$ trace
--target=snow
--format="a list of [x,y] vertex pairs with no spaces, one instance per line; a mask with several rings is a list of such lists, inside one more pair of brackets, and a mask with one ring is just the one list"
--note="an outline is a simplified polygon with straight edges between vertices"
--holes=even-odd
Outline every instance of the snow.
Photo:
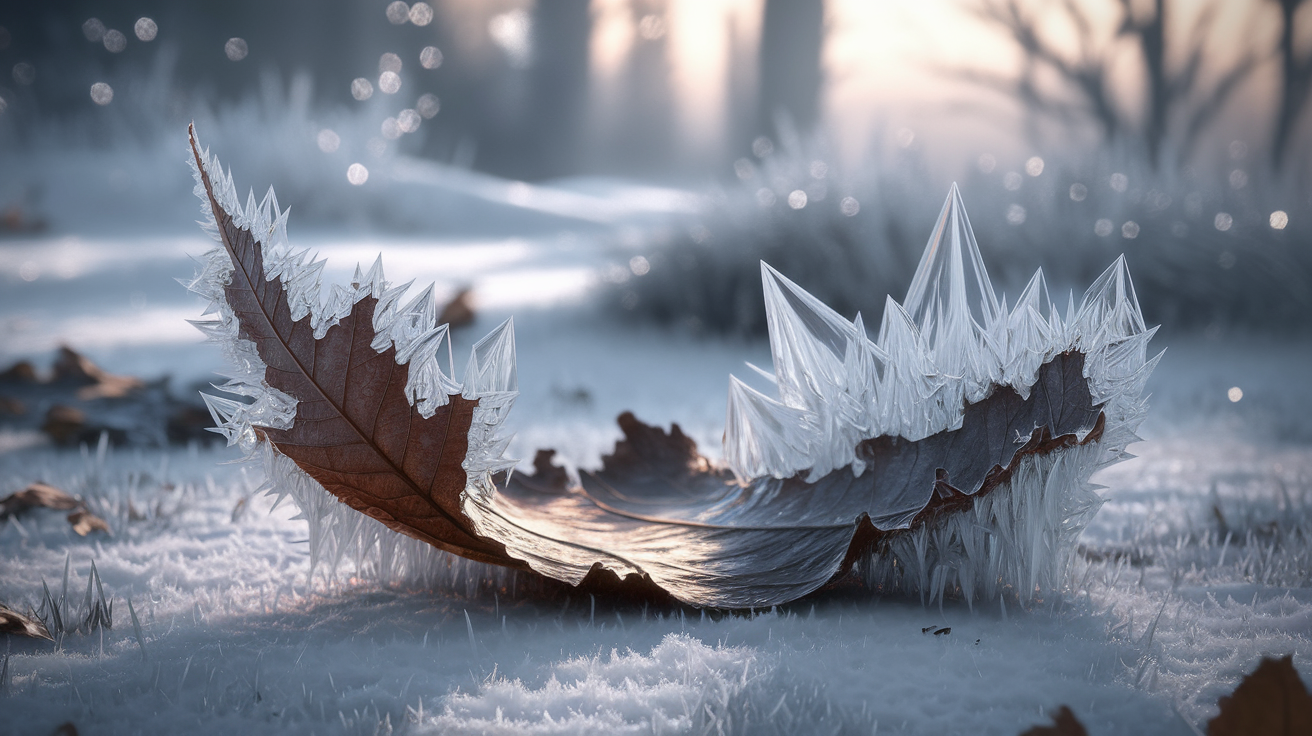
[[[1303,375],[1312,353],[1308,343],[1220,334],[1158,336],[1167,353],[1147,387],[1152,406],[1131,460],[1093,476],[1107,500],[1081,539],[1089,552],[1075,564],[1066,593],[1019,611],[825,593],[784,607],[732,615],[587,598],[509,578],[494,591],[471,565],[429,587],[354,579],[349,554],[335,580],[310,575],[305,523],[255,490],[264,482],[258,467],[237,464],[236,450],[205,448],[60,451],[31,434],[0,433],[0,496],[40,479],[85,496],[114,529],[113,536],[77,538],[59,513],[0,522],[0,602],[37,607],[43,580],[57,591],[70,560],[69,598],[79,601],[93,560],[114,603],[114,629],[48,643],[7,638],[2,733],[48,733],[65,720],[99,733],[383,733],[635,733],[815,731],[1014,734],[1040,722],[1064,703],[1093,733],[1190,733],[1216,713],[1216,703],[1265,655],[1291,654],[1305,681],[1312,681],[1312,583],[1309,572],[1312,386]],[[728,374],[769,360],[769,346],[613,324],[586,309],[585,287],[601,277],[611,254],[592,240],[558,236],[453,241],[315,236],[296,241],[330,256],[326,281],[345,282],[354,264],[386,251],[392,273],[438,280],[439,295],[471,283],[477,296],[507,273],[525,283],[563,262],[583,274],[578,289],[558,298],[485,302],[473,327],[454,334],[458,351],[514,313],[520,396],[507,427],[516,432],[507,455],[528,460],[537,447],[555,447],[571,469],[596,467],[619,435],[613,417],[626,408],[653,424],[676,421],[712,456],[723,434]],[[213,375],[221,357],[195,333],[134,324],[133,291],[180,321],[197,317],[204,306],[162,278],[187,276],[207,241],[188,235],[135,251],[129,238],[87,236],[78,247],[105,255],[66,272],[47,263],[34,283],[20,279],[21,263],[58,252],[57,241],[7,242],[0,263],[3,360],[46,356],[59,340],[92,332],[84,315],[129,326],[136,338],[115,334],[87,351],[108,370],[151,377],[167,369],[181,387]],[[129,599],[141,620],[145,658],[128,616]],[[1225,543],[1213,506],[1220,509],[1232,539]],[[952,627],[949,635],[922,633],[929,626]],[[1234,385],[1244,390],[1239,403],[1226,398]],[[129,504],[147,518],[129,522]]]
[[[1299,552],[1292,537],[1265,562],[1269,541],[1232,539],[1224,564],[1210,516],[1214,485],[1231,528],[1260,530],[1273,521],[1307,524],[1308,437],[1281,432],[1312,405],[1312,390],[1298,381],[1311,349],[1304,345],[1180,338],[1173,341],[1149,388],[1156,402],[1133,460],[1097,475],[1108,499],[1082,540],[1093,549],[1139,551],[1154,558],[1147,566],[1107,558],[1076,567],[1068,594],[1025,611],[974,610],[952,603],[924,609],[915,601],[822,595],[784,608],[740,616],[642,607],[542,590],[423,589],[308,580],[305,524],[253,491],[262,479],[229,449],[113,450],[104,457],[29,445],[0,453],[0,494],[40,478],[89,497],[115,530],[114,537],[78,539],[59,515],[0,523],[0,601],[37,604],[42,579],[55,587],[71,554],[70,591],[82,591],[93,559],[115,604],[115,628],[100,636],[70,636],[62,646],[11,639],[5,729],[41,733],[68,719],[106,733],[149,733],[185,727],[197,733],[376,733],[381,722],[411,733],[701,732],[701,724],[721,724],[727,732],[758,732],[745,724],[784,723],[785,708],[799,731],[840,723],[857,732],[904,733],[1018,733],[1067,703],[1093,733],[1191,733],[1181,716],[1202,728],[1216,704],[1262,656],[1292,653],[1305,679],[1312,679],[1312,599],[1305,566],[1279,570],[1279,559]],[[610,419],[624,407],[662,423],[681,416],[703,447],[716,446],[727,371],[744,358],[760,362],[766,346],[706,342],[653,330],[607,328],[566,309],[561,313],[530,313],[517,320],[522,399],[516,408],[511,456],[523,458],[536,446],[555,445],[572,464],[593,467],[618,434]],[[141,618],[146,651],[143,661],[127,614],[129,598]],[[479,335],[502,317],[490,312],[470,330]],[[1236,382],[1244,386],[1244,400],[1231,404],[1224,394]],[[126,521],[128,499],[149,518]],[[1211,532],[1210,546],[1178,536]],[[920,632],[926,626],[952,627],[945,637]]]

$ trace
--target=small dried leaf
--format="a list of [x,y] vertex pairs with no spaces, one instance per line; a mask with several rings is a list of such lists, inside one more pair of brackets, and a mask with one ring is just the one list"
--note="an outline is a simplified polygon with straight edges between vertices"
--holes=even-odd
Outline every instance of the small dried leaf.
[[66,511],[81,507],[81,501],[58,488],[42,482],[34,482],[25,489],[0,500],[0,518],[21,514],[35,508],[48,508]]
[[461,288],[451,300],[442,309],[437,320],[439,324],[446,323],[453,329],[467,326],[473,322],[475,317],[475,312],[472,301],[472,291],[468,288]]
[[1208,736],[1291,736],[1312,734],[1312,698],[1292,662],[1292,654],[1279,659],[1264,658],[1257,668],[1243,679],[1231,695],[1221,697],[1218,702],[1220,713],[1208,723]]
[[1087,736],[1087,732],[1083,725],[1074,715],[1068,706],[1062,705],[1053,716],[1053,726],[1035,726],[1023,732],[1019,736]]
[[94,531],[101,531],[112,535],[110,528],[105,520],[84,509],[79,509],[68,516],[68,520],[77,534],[81,536],[86,536]]
[[53,641],[44,624],[38,618],[22,615],[0,602],[0,633],[35,638],[45,639]]

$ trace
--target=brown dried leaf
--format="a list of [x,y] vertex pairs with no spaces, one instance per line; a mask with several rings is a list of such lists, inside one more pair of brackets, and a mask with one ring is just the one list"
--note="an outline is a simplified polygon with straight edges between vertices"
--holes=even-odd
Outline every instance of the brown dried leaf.
[[1035,726],[1021,733],[1020,736],[1087,736],[1087,731],[1067,705],[1062,705],[1053,716],[1053,726]]
[[1292,654],[1279,659],[1264,658],[1257,668],[1243,679],[1231,695],[1221,697],[1218,702],[1220,713],[1208,723],[1208,736],[1290,736],[1312,734],[1312,698],[1292,663]]
[[137,378],[110,374],[103,370],[88,358],[67,346],[61,346],[56,360],[53,366],[53,383],[61,383],[81,387],[76,391],[77,398],[84,401],[105,398],[122,398],[143,387],[143,382]]
[[476,535],[459,506],[467,479],[463,467],[475,402],[454,394],[432,417],[424,418],[404,395],[409,366],[397,364],[394,346],[378,353],[371,346],[376,296],[365,297],[320,339],[315,340],[309,315],[293,321],[282,279],[267,280],[262,247],[249,230],[237,226],[215,197],[192,128],[191,145],[223,244],[235,268],[224,295],[240,324],[240,336],[252,342],[265,366],[267,384],[297,399],[295,423],[289,430],[264,429],[268,441],[311,477],[348,505],[397,531],[473,560],[523,568],[523,564],[507,556],[502,545]]
[[[643,423],[627,412],[618,418],[624,436],[596,473],[583,473],[580,488],[545,494],[535,478],[516,475],[492,498],[473,497],[465,508],[489,537],[502,540],[513,555],[532,559],[534,568],[550,577],[578,584],[599,564],[625,578],[645,576],[678,599],[722,607],[769,606],[812,592],[841,573],[861,553],[908,524],[915,529],[939,514],[963,508],[1007,481],[1019,458],[1099,439],[1103,420],[1083,377],[1084,356],[1075,352],[1058,355],[1039,369],[1038,389],[1025,398],[1006,386],[966,409],[961,428],[914,441],[883,436],[859,443],[858,453],[868,465],[860,477],[843,467],[810,484],[801,475],[782,480],[765,477],[741,486],[728,471],[714,466],[676,424],[669,432]],[[1012,441],[1016,436],[1031,438],[1022,445]],[[893,509],[879,516],[874,508]]]
[[34,482],[23,490],[12,494],[0,501],[0,518],[21,514],[35,508],[49,508],[57,510],[71,510],[81,506],[81,501],[58,488],[42,482]]
[[80,509],[68,515],[68,520],[77,534],[84,537],[94,531],[101,531],[112,535],[110,528],[105,520],[84,509]]
[[44,639],[53,641],[45,626],[39,619],[21,614],[0,602],[0,634],[5,634]]
[[452,330],[470,325],[474,321],[475,315],[472,299],[472,292],[468,287],[459,289],[456,294],[443,308],[438,317],[438,324],[448,324]]
[[56,444],[68,444],[76,440],[83,432],[87,423],[87,418],[84,412],[76,408],[60,404],[56,404],[48,410],[42,428]]

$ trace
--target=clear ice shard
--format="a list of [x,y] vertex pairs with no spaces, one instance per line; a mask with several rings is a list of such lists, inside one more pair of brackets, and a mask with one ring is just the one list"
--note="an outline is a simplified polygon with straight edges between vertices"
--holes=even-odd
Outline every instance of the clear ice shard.
[[[774,373],[748,366],[768,379],[770,396],[730,375],[721,466],[699,455],[686,437],[621,418],[628,446],[568,489],[523,485],[513,473],[504,424],[519,391],[513,323],[509,319],[473,346],[461,382],[456,382],[449,328],[438,324],[431,286],[404,302],[411,285],[385,282],[380,258],[367,272],[357,266],[350,285],[321,288],[322,262],[288,248],[286,218],[272,193],[240,203],[231,175],[193,141],[198,196],[205,202],[203,228],[223,243],[219,225],[250,229],[267,278],[281,280],[291,313],[309,318],[315,340],[332,341],[333,327],[357,309],[373,308],[371,349],[406,367],[405,397],[423,417],[444,405],[473,402],[458,513],[478,539],[500,545],[505,557],[483,558],[577,585],[596,570],[643,577],[682,601],[700,606],[757,607],[787,602],[815,590],[852,565],[871,589],[917,593],[931,601],[955,593],[970,601],[1010,595],[1024,603],[1041,591],[1060,589],[1075,539],[1101,503],[1088,478],[1096,470],[1124,458],[1146,411],[1144,385],[1158,360],[1147,351],[1156,329],[1146,327],[1124,258],[1118,258],[1077,302],[1072,292],[1063,313],[1055,307],[1041,271],[1037,271],[1010,308],[996,296],[955,184],[947,197],[903,303],[888,297],[873,341],[860,314],[849,321],[765,263],[760,264]],[[211,303],[197,329],[222,347],[231,366],[221,390],[250,400],[206,397],[219,433],[264,461],[274,493],[292,498],[308,525],[311,563],[337,568],[354,555],[356,576],[433,581],[494,574],[438,551],[438,542],[408,539],[344,505],[311,474],[279,451],[265,429],[297,428],[298,398],[270,387],[265,365],[225,295],[237,267],[223,246],[210,251],[187,286]],[[930,507],[945,498],[958,499],[949,507]]]

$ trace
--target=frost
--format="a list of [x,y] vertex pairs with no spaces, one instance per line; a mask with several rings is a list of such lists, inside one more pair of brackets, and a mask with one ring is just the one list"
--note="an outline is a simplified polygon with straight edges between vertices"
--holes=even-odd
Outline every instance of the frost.
[[809,483],[848,465],[858,476],[864,469],[854,455],[857,442],[879,436],[898,436],[913,441],[960,427],[966,405],[984,400],[996,386],[1010,386],[1027,398],[1043,363],[1073,349],[1086,354],[1085,374],[1096,401],[1109,414],[1107,432],[1122,446],[1131,441],[1145,407],[1137,400],[1158,358],[1147,359],[1147,343],[1156,330],[1146,328],[1123,256],[1087,290],[1077,309],[1072,305],[1064,320],[1051,302],[1041,269],[1036,272],[1010,311],[996,296],[955,184],[942,210],[903,303],[888,298],[876,342],[868,339],[860,314],[847,321],[763,262],[762,271],[777,398],[758,393],[731,376],[723,457],[739,479],[748,480],[767,475],[784,480],[804,471]]
[[[860,313],[850,322],[764,262],[761,267],[773,365],[771,397],[731,376],[722,456],[739,483],[701,457],[677,430],[668,435],[633,420],[625,431],[640,453],[666,442],[675,459],[648,457],[661,482],[618,460],[559,497],[526,496],[510,491],[504,422],[519,393],[512,320],[508,320],[474,345],[461,383],[456,380],[448,325],[438,325],[432,285],[405,301],[411,283],[393,287],[383,278],[381,260],[346,287],[320,288],[324,263],[286,244],[287,215],[272,194],[240,204],[231,179],[211,156],[198,153],[220,206],[259,242],[267,278],[281,280],[292,320],[308,319],[317,340],[371,296],[374,352],[394,350],[397,363],[406,366],[405,398],[425,418],[458,396],[476,402],[468,433],[460,511],[479,537],[503,545],[508,556],[549,577],[577,585],[597,564],[620,575],[641,574],[680,600],[698,605],[760,606],[786,602],[815,589],[838,573],[852,547],[859,570],[873,589],[903,589],[940,602],[950,590],[969,601],[998,598],[1006,590],[1023,602],[1062,585],[1076,538],[1102,503],[1087,481],[1094,470],[1122,459],[1146,410],[1141,391],[1157,360],[1146,353],[1155,329],[1146,328],[1123,257],[1115,261],[1077,303],[1072,292],[1064,318],[1052,302],[1041,271],[1035,274],[1010,310],[992,286],[959,194],[952,187],[903,302],[888,297],[876,340],[870,340]],[[196,325],[224,347],[234,368],[222,389],[252,401],[206,397],[222,434],[251,453],[261,447],[274,492],[292,497],[309,523],[311,560],[337,567],[347,550],[358,549],[357,571],[369,554],[383,577],[403,568],[409,577],[451,561],[349,510],[268,443],[260,443],[257,427],[288,428],[296,417],[296,400],[265,383],[264,367],[224,297],[233,270],[226,249],[214,250],[189,286],[210,300],[214,318]],[[854,547],[862,523],[882,534],[872,548]],[[930,505],[954,495],[967,501],[943,508]],[[203,226],[218,232],[209,212]]]
[[[258,203],[252,190],[242,206],[232,177],[206,149],[199,156],[218,203],[238,227],[248,228],[262,247],[267,278],[282,281],[293,320],[309,317],[317,340],[366,297],[376,297],[373,350],[381,353],[394,346],[397,363],[409,365],[405,396],[427,418],[457,393],[478,401],[464,465],[470,477],[484,480],[516,464],[503,456],[511,438],[502,432],[502,423],[517,395],[513,322],[506,321],[473,347],[464,385],[455,380],[448,326],[437,324],[432,285],[401,306],[412,282],[393,287],[385,280],[380,256],[366,273],[358,265],[350,287],[334,284],[324,296],[320,277],[325,263],[289,247],[286,230],[289,212],[280,208],[272,188]],[[270,482],[265,489],[280,497],[290,497],[309,524],[312,569],[322,561],[329,565],[329,580],[348,553],[355,556],[357,572],[372,568],[379,580],[469,577],[456,571],[468,569],[473,577],[486,576],[485,565],[462,560],[392,531],[346,506],[258,436],[258,427],[286,429],[295,421],[297,400],[265,382],[265,367],[252,342],[240,336],[240,325],[224,294],[235,268],[225,248],[217,247],[204,254],[194,277],[181,283],[208,301],[207,318],[190,322],[221,347],[228,363],[227,382],[215,387],[249,401],[202,395],[221,435],[263,463]],[[202,229],[222,242],[196,162],[189,156],[203,213]]]

